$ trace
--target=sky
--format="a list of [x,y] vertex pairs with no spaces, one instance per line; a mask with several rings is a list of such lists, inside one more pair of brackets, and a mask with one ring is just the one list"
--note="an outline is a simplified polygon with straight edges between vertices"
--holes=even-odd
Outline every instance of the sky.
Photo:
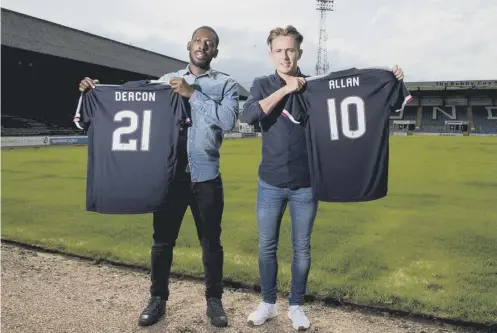
[[[270,30],[275,27],[292,24],[304,35],[303,52],[299,65],[304,73],[314,76],[317,57],[319,25],[320,16],[314,0],[253,0],[245,1],[211,0],[168,1],[160,0],[88,0],[84,1],[64,0],[2,0],[2,7],[30,15],[180,59],[188,61],[186,46],[195,28],[204,25],[212,26],[220,36],[219,57],[212,62],[213,68],[230,74],[241,84],[248,89],[255,77],[273,73],[265,41]],[[391,67],[396,64],[404,70],[405,81],[464,80],[497,80],[497,0],[474,0],[470,2],[463,0],[376,0],[335,0],[334,10],[326,14],[326,26],[328,34],[327,49],[330,70],[378,66]],[[166,73],[156,73],[160,76]]]

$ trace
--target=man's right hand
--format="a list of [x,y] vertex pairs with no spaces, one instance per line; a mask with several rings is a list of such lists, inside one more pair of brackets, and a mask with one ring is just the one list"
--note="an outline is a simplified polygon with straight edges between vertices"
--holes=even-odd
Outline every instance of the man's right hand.
[[95,85],[99,83],[99,80],[94,80],[90,78],[86,77],[80,82],[79,86],[79,90],[82,92],[86,91],[86,90],[91,88],[95,88]]
[[306,83],[305,79],[302,77],[286,77],[285,80],[286,84],[285,88],[287,93],[293,93],[299,91]]

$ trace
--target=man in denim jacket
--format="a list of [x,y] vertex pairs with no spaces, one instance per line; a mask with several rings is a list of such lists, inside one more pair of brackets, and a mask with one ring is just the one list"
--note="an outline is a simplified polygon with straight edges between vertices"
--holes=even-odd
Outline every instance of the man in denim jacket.
[[[191,120],[184,124],[178,149],[179,160],[177,174],[170,191],[171,195],[167,200],[167,207],[162,211],[153,214],[153,244],[151,254],[151,294],[148,304],[141,314],[139,320],[140,327],[155,324],[165,313],[165,309],[169,294],[168,284],[173,256],[173,248],[179,232],[182,220],[189,205],[194,218],[202,250],[206,289],[207,313],[213,325],[219,327],[227,327],[227,317],[222,305],[223,288],[222,283],[224,254],[220,239],[221,233],[221,223],[224,206],[223,186],[219,168],[219,151],[223,137],[223,131],[230,131],[235,127],[238,111],[238,84],[234,79],[223,73],[213,70],[210,66],[211,61],[218,55],[219,36],[211,27],[203,26],[195,30],[186,48],[189,52],[190,62],[186,69],[164,75],[158,80],[170,83],[174,91],[183,96],[189,107],[189,115]],[[80,92],[94,87],[98,80],[86,78],[80,82]]]

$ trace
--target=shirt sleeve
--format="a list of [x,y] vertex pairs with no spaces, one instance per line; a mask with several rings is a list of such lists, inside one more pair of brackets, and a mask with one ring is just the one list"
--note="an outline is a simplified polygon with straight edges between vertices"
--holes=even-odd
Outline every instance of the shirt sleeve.
[[285,105],[284,116],[288,117],[292,122],[304,125],[307,122],[308,118],[307,112],[308,108],[308,103],[306,97],[306,91],[302,91],[290,94]]
[[73,118],[73,121],[78,128],[86,131],[90,126],[94,112],[95,106],[95,94],[92,88],[91,90],[87,91],[88,92],[81,93],[75,114]]
[[262,110],[259,101],[263,99],[263,97],[260,84],[258,80],[254,80],[252,85],[250,89],[250,95],[244,105],[240,118],[241,121],[250,125],[256,124],[268,115]]
[[404,109],[405,105],[409,103],[412,99],[412,97],[406,85],[403,80],[397,80],[394,76],[395,83],[393,88],[394,90],[392,95],[392,99],[391,106],[393,111],[398,112],[402,111]]
[[189,100],[191,105],[202,106],[199,108],[192,108],[196,114],[198,116],[207,118],[211,122],[217,125],[225,131],[230,131],[235,127],[238,114],[238,104],[239,100],[238,83],[230,77],[226,82],[224,89],[222,98],[220,102],[215,101],[205,94],[196,89]]
[[168,73],[164,75],[158,79],[157,80],[157,81],[166,82],[168,83],[170,79],[174,77],[175,75],[175,73]]

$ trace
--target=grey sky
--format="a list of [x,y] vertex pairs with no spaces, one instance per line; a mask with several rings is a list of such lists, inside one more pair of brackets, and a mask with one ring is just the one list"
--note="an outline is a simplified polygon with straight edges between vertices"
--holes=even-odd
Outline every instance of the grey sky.
[[[304,52],[300,65],[305,73],[313,75],[317,52],[319,14],[314,0],[254,0],[244,1],[210,0],[169,1],[157,0],[88,0],[84,2],[69,0],[2,0],[2,7],[13,10],[137,46],[188,61],[186,44],[195,28],[202,25],[210,25],[218,31],[221,40],[219,57],[213,63],[213,67],[231,74],[248,89],[254,77],[272,72],[265,40],[271,28],[288,24],[296,26],[304,35]],[[351,67],[401,65],[406,75],[406,81],[445,80],[497,79],[497,0],[418,0],[414,1],[402,0],[336,0],[335,11],[328,13],[328,54],[331,69],[341,69]]]

